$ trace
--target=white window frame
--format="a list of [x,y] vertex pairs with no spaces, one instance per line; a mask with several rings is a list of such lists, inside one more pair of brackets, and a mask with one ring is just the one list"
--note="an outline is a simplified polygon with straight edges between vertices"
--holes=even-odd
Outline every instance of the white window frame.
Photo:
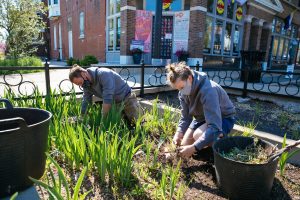
[[[110,7],[110,0],[106,0],[106,34],[106,51],[109,52],[120,52],[120,49],[117,49],[117,45],[116,47],[117,41],[117,18],[121,18],[121,11],[117,13],[116,14],[117,6],[116,1],[118,0],[113,0],[114,2],[114,9],[115,13],[113,14],[108,15]],[[113,29],[114,33],[113,44],[113,50],[109,50],[108,48],[109,44],[109,20],[113,19]]]
[[57,30],[56,25],[54,25],[53,31],[54,39],[53,43],[54,41],[54,50],[57,50]]
[[79,19],[79,39],[81,39],[85,37],[85,17],[84,12],[80,12]]

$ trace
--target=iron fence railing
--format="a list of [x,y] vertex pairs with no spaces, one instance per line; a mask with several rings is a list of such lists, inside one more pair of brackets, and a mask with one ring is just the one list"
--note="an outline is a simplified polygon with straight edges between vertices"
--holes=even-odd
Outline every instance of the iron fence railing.
[[[216,82],[225,88],[228,88],[242,90],[244,97],[250,91],[254,92],[284,96],[300,99],[300,94],[299,90],[300,84],[300,73],[288,73],[280,71],[268,71],[252,70],[248,68],[239,69],[235,68],[204,68],[203,70],[208,76],[212,80]],[[47,61],[43,67],[0,67],[0,71],[5,72],[3,71],[10,72],[0,76],[0,97],[5,91],[17,93],[20,96],[33,96],[38,89],[43,96],[49,95],[51,91],[55,91],[64,95],[69,95],[70,91],[74,91],[79,94],[82,93],[82,88],[73,85],[68,79],[68,72],[71,67],[50,67]],[[139,65],[106,65],[100,67],[106,67],[114,70],[134,89],[140,89],[140,96],[143,96],[146,88],[162,87],[166,87],[166,73],[165,66],[153,66],[142,63]],[[17,71],[21,70],[40,70],[41,72],[33,74],[22,74]],[[203,69],[198,65],[191,67],[198,71]],[[13,70],[15,73],[11,74]]]

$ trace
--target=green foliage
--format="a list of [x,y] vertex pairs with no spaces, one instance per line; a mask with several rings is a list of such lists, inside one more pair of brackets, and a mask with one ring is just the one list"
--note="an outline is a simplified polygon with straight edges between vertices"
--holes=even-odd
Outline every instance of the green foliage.
[[[279,160],[280,175],[283,176],[284,174],[286,164],[288,159],[289,159],[299,152],[300,152],[299,148],[298,150],[297,150],[290,152],[284,152],[281,156]],[[286,135],[285,133],[282,144],[282,148],[285,148],[287,146],[286,141]]]
[[6,38],[6,47],[7,55],[13,58],[16,58],[31,55],[36,52],[37,48],[34,47],[34,44],[43,42],[41,37],[39,38],[41,30],[45,28],[45,24],[42,19],[42,17],[45,13],[46,10],[44,4],[39,1],[29,0],[0,0],[0,28],[5,31],[2,33],[2,37]]
[[[55,171],[51,169],[50,165],[49,164],[48,169],[50,173],[50,177],[47,177],[47,183],[37,180],[33,178],[29,177],[34,183],[44,188],[45,188],[49,195],[50,200],[64,200],[65,198],[61,195],[62,193],[62,188],[64,188],[67,198],[65,199],[70,200],[72,200],[85,199],[87,195],[92,191],[90,190],[80,195],[79,192],[85,176],[87,172],[87,167],[84,168],[81,173],[74,188],[71,191],[71,185],[72,184],[68,183],[68,179],[63,170],[59,165],[52,157],[47,154],[48,158],[55,167],[56,169]],[[56,170],[58,174],[54,174]],[[54,177],[57,176],[59,177]]]
[[72,57],[68,59],[67,60],[67,65],[69,66],[73,66],[71,65],[77,64],[81,66],[90,66],[92,64],[97,64],[98,62],[97,58],[95,56],[91,55],[87,55],[84,57],[85,58],[81,60],[72,58]]

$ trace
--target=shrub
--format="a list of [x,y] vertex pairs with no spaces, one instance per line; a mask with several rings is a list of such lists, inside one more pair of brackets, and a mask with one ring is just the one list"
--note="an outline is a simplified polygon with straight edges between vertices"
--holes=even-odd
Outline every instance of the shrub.
[[97,58],[95,56],[91,55],[86,55],[83,60],[80,61],[80,65],[83,66],[88,66],[92,64],[97,64],[98,62]]
[[68,66],[72,66],[73,64],[74,59],[71,57],[66,60],[68,61],[66,61]]
[[6,59],[0,60],[0,66],[34,66],[39,67],[43,66],[41,59],[37,57],[21,57],[23,58],[13,59]]

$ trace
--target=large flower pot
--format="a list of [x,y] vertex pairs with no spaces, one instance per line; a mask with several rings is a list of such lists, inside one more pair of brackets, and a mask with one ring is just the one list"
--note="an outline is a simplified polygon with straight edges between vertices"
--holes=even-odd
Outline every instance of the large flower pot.
[[18,191],[24,190],[32,185],[32,181],[28,178],[29,176],[38,179],[43,175],[45,168],[46,157],[45,153],[47,149],[48,139],[49,125],[52,114],[49,112],[44,110],[32,108],[14,108],[10,102],[6,99],[0,99],[0,102],[5,102],[6,108],[0,108],[0,185],[0,198],[6,196],[11,195]]

